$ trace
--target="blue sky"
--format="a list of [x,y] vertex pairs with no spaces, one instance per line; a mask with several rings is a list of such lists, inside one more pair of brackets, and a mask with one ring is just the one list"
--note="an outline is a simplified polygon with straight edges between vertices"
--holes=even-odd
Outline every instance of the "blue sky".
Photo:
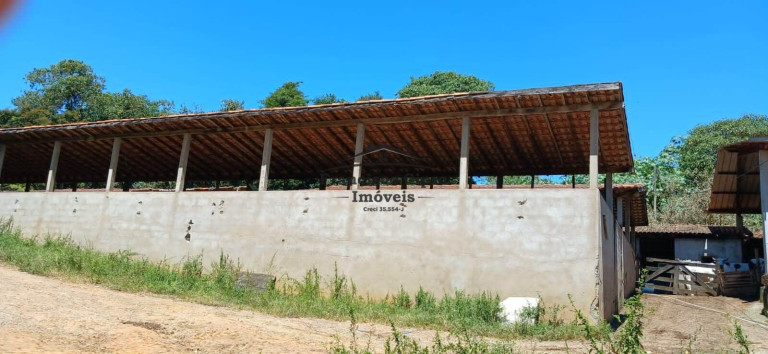
[[564,1],[434,2],[247,2],[237,3],[184,1],[173,4],[168,1],[91,1],[67,2],[23,1],[0,29],[0,107],[12,106],[10,100],[26,88],[22,77],[33,68],[48,66],[66,58],[83,60],[107,80],[108,91],[129,88],[134,92],[216,111],[222,98],[246,100],[246,107],[257,108],[262,99],[285,81],[303,81],[302,89],[310,98],[331,92],[351,101],[376,89],[389,98],[412,77],[447,69],[493,81],[499,90],[612,81],[623,81],[633,151],[637,156],[656,155],[673,136],[682,135],[696,125],[749,113],[768,113],[768,1],[667,1],[591,2],[587,5]]

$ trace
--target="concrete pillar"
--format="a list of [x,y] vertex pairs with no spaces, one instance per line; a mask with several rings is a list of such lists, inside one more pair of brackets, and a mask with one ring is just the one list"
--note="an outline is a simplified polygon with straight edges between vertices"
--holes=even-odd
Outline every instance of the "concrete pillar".
[[[617,202],[617,208],[621,208],[622,214],[620,219],[623,226],[623,234],[621,229],[617,233],[618,239],[619,268],[618,278],[620,293],[619,304],[623,304],[624,295],[624,290],[626,286],[626,278],[625,276],[627,267],[631,267],[631,271],[637,275],[638,270],[633,262],[630,264],[624,264],[624,254],[626,251],[624,247],[623,239],[626,239],[630,245],[632,245],[631,234],[631,197],[627,197],[624,201],[621,197]],[[635,259],[637,258],[637,254],[635,254]]]
[[2,177],[2,172],[4,161],[6,149],[6,146],[2,144],[0,144],[0,177]]
[[[763,246],[765,251],[765,255],[768,255],[768,237],[765,236],[768,235],[768,150],[759,150],[759,176],[760,186],[761,208],[761,212],[763,224]],[[768,274],[768,267],[767,265],[765,274]],[[768,259],[768,257],[764,258]]]
[[590,115],[590,147],[589,170],[589,189],[598,189],[598,165],[599,143],[599,113],[598,109],[592,109]]
[[[611,215],[613,215],[613,192],[612,173],[606,173],[605,178],[604,184],[605,200],[608,205],[610,212]],[[615,215],[614,218],[615,220]]]
[[113,143],[112,152],[110,162],[107,179],[106,186],[106,192],[110,192],[114,184],[117,170],[121,144],[122,140],[121,138],[114,138]]
[[462,120],[461,143],[460,155],[459,182],[459,189],[467,189],[468,181],[468,160],[469,150],[470,128],[470,117],[463,117]]
[[361,123],[357,125],[357,130],[355,148],[355,152],[351,185],[351,190],[357,190],[360,182],[363,154],[364,143],[365,129],[365,125]]
[[53,192],[55,188],[55,184],[60,152],[61,148],[61,142],[57,141],[54,144],[52,155],[46,183],[46,192]]
[[[634,246],[634,241],[632,237],[632,231],[633,226],[631,224],[631,199],[626,199],[626,206],[624,209],[623,218],[624,232],[624,236],[630,244]],[[637,257],[637,254],[634,255]],[[634,270],[637,271],[637,269]]]
[[259,184],[258,191],[267,191],[268,186],[269,172],[271,160],[272,145],[273,139],[273,129],[270,128],[265,131],[265,136],[263,146]]
[[629,226],[624,224],[624,214],[623,197],[620,196],[616,198],[616,220],[618,220],[619,225],[623,227]]
[[327,183],[327,179],[326,176],[322,175],[319,181],[319,190],[326,190]]
[[177,174],[176,185],[175,192],[182,192],[184,189],[186,174],[188,163],[188,159],[191,141],[191,134],[187,133],[183,137],[182,148],[180,156]]

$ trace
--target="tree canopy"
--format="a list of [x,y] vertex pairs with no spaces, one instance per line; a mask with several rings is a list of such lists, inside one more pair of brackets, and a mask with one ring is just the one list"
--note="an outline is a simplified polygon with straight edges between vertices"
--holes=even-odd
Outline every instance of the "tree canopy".
[[357,101],[364,101],[379,100],[384,99],[378,90],[372,93],[361,96]]
[[244,101],[242,101],[231,99],[223,99],[221,103],[220,112],[244,110]]
[[740,118],[719,120],[712,123],[697,126],[691,130],[687,136],[675,140],[675,150],[682,175],[689,181],[696,182],[711,179],[718,150],[721,146],[746,140],[750,137],[759,136],[768,136],[768,117],[764,115],[748,114]]
[[34,69],[24,77],[30,88],[12,100],[16,108],[3,110],[0,114],[0,126],[13,127],[59,123],[65,123],[165,115],[173,112],[173,102],[165,100],[151,100],[145,95],[137,95],[126,89],[120,92],[105,92],[105,79],[95,74],[90,66],[81,61],[66,59],[48,67]]
[[314,99],[313,100],[313,104],[316,105],[329,104],[338,103],[342,103],[346,102],[346,100],[338,98],[335,94],[329,93],[320,96]]
[[464,75],[453,72],[436,72],[432,74],[415,78],[411,78],[409,83],[402,88],[397,92],[397,96],[403,98],[430,95],[461,92],[490,91],[494,90],[495,88],[492,82],[480,79],[474,76],[468,75]]
[[274,91],[267,97],[261,101],[262,105],[266,108],[285,107],[306,106],[309,101],[304,94],[299,88],[301,82],[287,82]]

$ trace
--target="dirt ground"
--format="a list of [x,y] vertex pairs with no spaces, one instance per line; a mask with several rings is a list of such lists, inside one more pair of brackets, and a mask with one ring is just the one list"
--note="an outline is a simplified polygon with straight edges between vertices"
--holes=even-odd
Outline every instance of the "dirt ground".
[[[307,318],[281,318],[249,311],[195,304],[162,297],[113,291],[95,285],[70,283],[55,279],[31,275],[0,265],[0,353],[74,352],[110,352],[161,353],[190,352],[213,353],[239,352],[246,353],[294,352],[298,353],[325,352],[337,334],[345,344],[350,340],[349,323]],[[655,353],[679,352],[686,346],[691,335],[696,334],[694,352],[711,352],[732,343],[727,334],[730,322],[720,313],[691,306],[687,303],[714,309],[760,323],[741,322],[756,352],[768,352],[768,322],[759,315],[759,304],[724,298],[648,296],[645,302],[656,311],[646,320],[646,348]],[[371,332],[371,347],[381,349],[389,329],[383,325],[360,324],[358,334],[364,344]],[[566,343],[551,342],[519,342],[515,345],[523,352],[544,353],[566,351]],[[404,333],[424,343],[429,343],[434,335],[434,331],[403,328]],[[567,346],[572,353],[586,352],[586,344],[570,342]]]

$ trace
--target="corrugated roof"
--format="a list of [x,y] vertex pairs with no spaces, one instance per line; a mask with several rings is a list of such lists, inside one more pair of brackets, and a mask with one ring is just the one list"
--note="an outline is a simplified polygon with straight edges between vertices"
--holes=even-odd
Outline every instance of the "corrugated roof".
[[638,236],[645,237],[700,238],[749,238],[753,237],[753,233],[748,228],[741,228],[734,226],[704,225],[673,224],[669,225],[659,225],[639,227],[635,230]]
[[[470,175],[530,175],[587,173],[589,156],[589,118],[591,109],[599,110],[600,154],[599,167],[602,172],[629,172],[633,166],[621,82],[492,92],[461,93],[422,97],[313,106],[207,113],[5,129],[0,129],[0,143],[7,146],[0,183],[45,182],[54,141],[62,142],[57,182],[100,182],[105,180],[111,152],[111,138],[123,137],[117,181],[175,180],[183,133],[193,134],[186,180],[252,179],[258,177],[265,129],[275,129],[270,178],[313,178],[324,174],[330,177],[346,177],[350,175],[355,142],[355,128],[358,123],[366,123],[365,149],[381,146],[391,147],[418,158],[422,166],[417,168],[397,155],[386,168],[363,162],[363,176],[396,176],[404,174],[427,176],[457,176],[462,117],[471,117]],[[394,162],[409,166],[402,168],[392,167]]]

